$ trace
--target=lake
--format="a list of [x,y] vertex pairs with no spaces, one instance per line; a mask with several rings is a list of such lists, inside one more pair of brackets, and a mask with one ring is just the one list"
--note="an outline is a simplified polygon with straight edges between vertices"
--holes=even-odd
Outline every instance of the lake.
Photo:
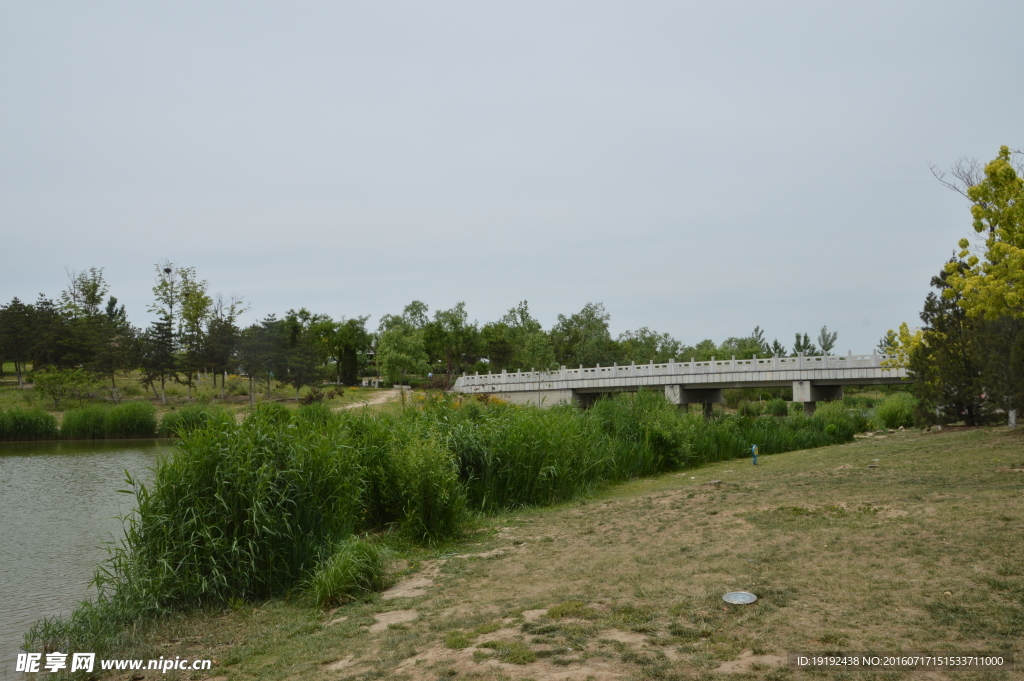
[[57,614],[69,614],[78,601],[90,594],[88,585],[98,562],[105,558],[104,543],[123,537],[120,516],[134,509],[134,496],[116,492],[125,488],[125,470],[146,481],[159,456],[173,452],[173,444],[154,440],[120,440],[29,443],[0,443],[0,678],[15,678],[15,660],[26,630],[38,619]]

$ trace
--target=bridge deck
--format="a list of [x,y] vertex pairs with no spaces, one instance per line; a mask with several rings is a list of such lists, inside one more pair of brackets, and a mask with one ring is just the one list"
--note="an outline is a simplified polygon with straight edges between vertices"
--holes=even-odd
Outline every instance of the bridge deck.
[[680,362],[569,369],[563,366],[557,371],[535,371],[463,376],[457,379],[452,391],[473,394],[492,394],[517,402],[527,401],[537,404],[571,400],[573,396],[600,393],[634,391],[644,388],[662,388],[670,391],[669,385],[693,391],[751,387],[827,386],[894,384],[908,382],[905,368],[889,366],[894,358],[878,354],[854,355],[845,356],[781,357]]

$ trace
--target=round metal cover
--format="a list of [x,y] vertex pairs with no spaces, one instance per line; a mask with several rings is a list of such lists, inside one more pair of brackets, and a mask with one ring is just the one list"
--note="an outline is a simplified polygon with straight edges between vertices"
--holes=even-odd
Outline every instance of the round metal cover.
[[749,604],[754,602],[757,600],[757,596],[749,592],[741,591],[737,591],[735,592],[729,592],[722,597],[723,601],[732,604]]

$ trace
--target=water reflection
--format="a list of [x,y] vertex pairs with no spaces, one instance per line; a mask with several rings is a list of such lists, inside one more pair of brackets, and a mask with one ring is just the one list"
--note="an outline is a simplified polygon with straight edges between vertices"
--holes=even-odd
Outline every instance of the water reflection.
[[39,618],[67,612],[86,595],[95,566],[105,555],[103,543],[122,536],[119,516],[133,509],[134,496],[116,492],[124,488],[125,470],[146,480],[159,455],[171,453],[171,445],[157,441],[121,441],[98,442],[0,443],[0,678],[15,677],[14,662],[25,631]]

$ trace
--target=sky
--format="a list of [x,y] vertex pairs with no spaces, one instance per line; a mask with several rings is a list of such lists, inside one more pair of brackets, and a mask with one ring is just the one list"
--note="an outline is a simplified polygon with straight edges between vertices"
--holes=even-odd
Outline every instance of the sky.
[[243,323],[301,306],[336,318],[396,313],[416,298],[438,311],[464,300],[472,320],[492,321],[523,299],[545,327],[595,301],[605,304],[613,334],[645,326],[689,342],[748,335],[755,325],[790,346],[795,332],[839,331],[836,352],[869,353],[887,329],[917,320],[930,280],[971,230],[968,204],[934,180],[928,163],[947,168],[960,156],[992,160],[1001,145],[1024,149],[1024,71],[1019,34],[1024,8],[1021,2],[516,2],[177,2],[0,2],[0,301],[58,296],[71,272],[98,266],[135,324],[146,325],[157,261],[195,267],[213,294],[241,295],[251,307]]

